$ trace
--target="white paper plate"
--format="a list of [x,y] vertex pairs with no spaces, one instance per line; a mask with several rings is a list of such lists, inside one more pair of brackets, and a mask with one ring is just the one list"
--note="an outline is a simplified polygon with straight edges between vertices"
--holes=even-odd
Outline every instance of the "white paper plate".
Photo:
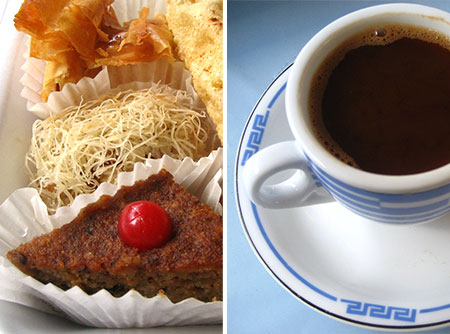
[[[336,203],[316,205],[302,208],[277,210],[267,209],[254,205],[248,198],[243,188],[242,167],[247,159],[258,150],[276,142],[292,140],[284,110],[284,97],[289,68],[287,68],[269,87],[259,100],[249,118],[240,142],[236,164],[236,195],[243,228],[257,256],[277,281],[299,299],[315,309],[335,318],[355,325],[386,330],[407,330],[444,327],[450,325],[450,215],[428,224],[405,226],[394,226],[373,222],[357,216]],[[276,177],[286,178],[287,174]]]

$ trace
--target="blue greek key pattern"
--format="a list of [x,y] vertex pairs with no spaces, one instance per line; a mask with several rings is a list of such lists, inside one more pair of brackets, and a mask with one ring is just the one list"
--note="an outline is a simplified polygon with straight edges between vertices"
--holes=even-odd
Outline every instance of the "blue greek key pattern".
[[267,107],[266,113],[264,115],[260,114],[256,114],[252,125],[247,144],[241,162],[241,166],[244,166],[247,160],[254,154],[259,150],[264,133],[269,117],[270,113],[270,109],[274,106],[275,103],[283,93],[285,91],[287,83],[285,82],[279,90],[275,94],[269,103]]
[[264,133],[270,113],[270,110],[267,110],[264,116],[260,114],[256,115],[254,120],[246,147],[245,151],[244,151],[242,160],[241,161],[241,166],[245,165],[246,161],[254,154],[259,150]]
[[341,299],[341,302],[346,303],[347,305],[346,313],[351,314],[380,318],[387,319],[391,319],[399,321],[415,322],[417,310],[413,309],[396,307],[360,302],[346,299]]

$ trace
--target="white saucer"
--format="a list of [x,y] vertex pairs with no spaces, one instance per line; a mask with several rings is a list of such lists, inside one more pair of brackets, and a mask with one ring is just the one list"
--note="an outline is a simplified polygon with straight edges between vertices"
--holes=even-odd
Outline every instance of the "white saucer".
[[293,139],[288,126],[284,110],[284,96],[289,67],[270,86],[260,99],[252,112],[244,130],[239,147],[236,164],[236,194],[243,227],[256,254],[276,280],[298,298],[310,306],[328,315],[355,325],[390,330],[433,329],[450,325],[450,215],[427,224],[402,226],[396,226],[373,222],[357,216],[336,203],[318,205],[295,209],[271,210],[256,206],[247,198],[242,181],[242,166],[248,158],[258,150],[276,142]]

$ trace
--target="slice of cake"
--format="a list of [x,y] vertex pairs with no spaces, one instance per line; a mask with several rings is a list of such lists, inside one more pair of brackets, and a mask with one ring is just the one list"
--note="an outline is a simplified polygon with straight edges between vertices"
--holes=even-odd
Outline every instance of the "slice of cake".
[[[77,285],[90,295],[104,288],[117,297],[121,296],[131,289],[135,289],[144,296],[151,298],[161,291],[174,302],[193,297],[203,301],[222,300],[222,219],[210,208],[173,181],[170,173],[164,170],[159,173],[128,187],[122,187],[114,197],[104,196],[97,202],[89,205],[71,222],[47,234],[39,236],[11,251],[7,255],[8,259],[22,271],[44,283],[53,283],[64,290]],[[141,251],[124,243],[118,233],[118,221],[122,210],[127,204],[143,200],[156,203],[166,211],[172,225],[172,233],[169,240],[160,247]]]

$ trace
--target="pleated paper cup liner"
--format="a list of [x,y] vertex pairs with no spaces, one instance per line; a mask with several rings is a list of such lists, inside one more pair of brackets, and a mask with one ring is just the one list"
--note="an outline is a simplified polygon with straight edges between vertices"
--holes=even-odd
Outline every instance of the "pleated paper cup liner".
[[39,117],[44,119],[50,115],[60,113],[66,108],[71,106],[78,105],[83,101],[87,101],[106,94],[112,90],[118,87],[135,82],[139,82],[166,85],[173,89],[184,91],[192,98],[194,107],[207,110],[193,87],[191,73],[184,68],[183,63],[179,62],[171,63],[163,58],[150,63],[145,63],[112,67],[104,67],[94,78],[84,77],[76,84],[69,83],[65,85],[61,91],[51,93],[46,103],[41,100],[40,95],[40,91],[32,90],[31,86],[40,87],[34,79],[37,75],[32,76],[30,73],[40,66],[39,61],[33,58],[28,58],[23,67],[27,69],[25,74],[21,80],[24,85],[21,95],[27,99],[27,109]]
[[222,214],[221,198],[222,194],[222,149],[220,148],[195,163],[190,157],[181,161],[165,156],[160,159],[148,159],[143,163],[137,163],[133,171],[120,173],[116,184],[102,183],[93,194],[78,195],[70,206],[59,208],[54,215],[48,215],[47,209],[36,190],[31,188],[22,188],[15,191],[0,207],[0,299],[17,303],[46,312],[59,314],[87,326],[114,328],[137,328],[159,326],[214,324],[222,322],[223,302],[204,302],[191,298],[173,304],[165,295],[159,295],[148,299],[133,289],[118,299],[103,289],[92,295],[86,293],[77,286],[65,291],[51,283],[45,284],[23,273],[7,260],[6,253],[23,243],[72,221],[85,206],[95,202],[103,195],[113,196],[120,187],[133,185],[137,181],[146,179],[164,169],[172,174],[175,182],[185,187],[189,192],[214,209],[217,214]]

